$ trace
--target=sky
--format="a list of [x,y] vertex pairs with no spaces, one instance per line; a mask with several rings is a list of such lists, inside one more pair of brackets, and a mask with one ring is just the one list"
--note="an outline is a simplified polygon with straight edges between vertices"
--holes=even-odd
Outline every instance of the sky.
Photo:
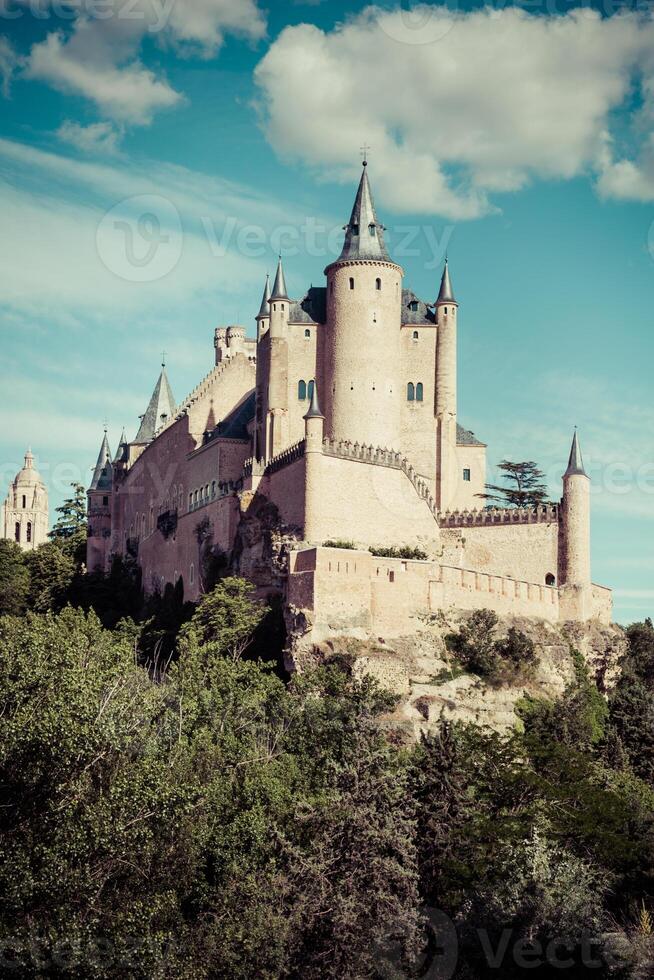
[[654,13],[644,1],[571,4],[558,0],[437,5],[394,0],[373,6],[344,0],[70,0],[0,0],[0,496],[31,446],[56,508],[74,480],[88,484],[106,420],[113,450],[123,425],[133,439],[164,358],[178,402],[212,369],[214,327],[242,322],[252,337],[266,272],[283,253],[290,292],[299,297],[310,284],[323,284],[323,269],[339,248],[360,173],[363,146],[368,146],[369,174],[392,254],[405,270],[405,283],[426,301],[434,301],[446,252],[459,305],[459,420],[488,444],[490,475],[501,459],[538,461],[556,500],[576,425],[593,487],[593,578],[615,589],[616,619],[625,623],[654,614],[654,339]]

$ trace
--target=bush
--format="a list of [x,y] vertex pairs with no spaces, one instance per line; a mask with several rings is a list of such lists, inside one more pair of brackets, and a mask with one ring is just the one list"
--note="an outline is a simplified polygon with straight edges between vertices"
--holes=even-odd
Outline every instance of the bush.
[[336,539],[337,540],[329,540],[323,543],[323,547],[335,548],[349,550],[356,550],[356,545],[351,541],[340,540]]
[[467,670],[496,683],[510,683],[520,677],[528,676],[537,662],[537,656],[534,644],[530,637],[514,627],[510,628],[506,637],[500,640],[496,639],[496,632],[499,619],[492,610],[476,610],[458,632],[450,634],[445,638],[446,646],[452,651]]
[[370,547],[369,550],[372,555],[376,557],[405,559],[406,560],[428,560],[428,554],[417,547],[406,546],[396,547],[392,546],[390,547]]

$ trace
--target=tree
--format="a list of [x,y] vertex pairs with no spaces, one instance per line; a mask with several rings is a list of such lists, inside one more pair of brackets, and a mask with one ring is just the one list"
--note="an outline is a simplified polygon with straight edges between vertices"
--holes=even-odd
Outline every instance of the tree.
[[29,572],[25,562],[25,557],[18,544],[9,540],[0,539],[0,615],[21,615],[27,606],[30,584]]
[[73,558],[52,541],[25,555],[26,564],[30,574],[29,608],[37,612],[60,611],[68,600],[70,587],[75,575],[76,568]]
[[80,566],[86,561],[87,519],[86,492],[82,484],[74,483],[70,485],[74,495],[66,499],[56,510],[59,517],[49,535],[50,539]]
[[232,577],[220,581],[213,591],[203,596],[191,621],[181,631],[181,638],[200,644],[210,644],[222,654],[230,657],[235,660],[241,657],[249,645],[256,629],[266,612],[264,605],[252,601],[252,585],[243,579]]
[[505,485],[486,484],[487,493],[477,495],[482,499],[499,503],[504,507],[537,507],[548,499],[548,494],[544,479],[544,474],[533,461],[521,462],[516,463],[504,460],[499,465]]

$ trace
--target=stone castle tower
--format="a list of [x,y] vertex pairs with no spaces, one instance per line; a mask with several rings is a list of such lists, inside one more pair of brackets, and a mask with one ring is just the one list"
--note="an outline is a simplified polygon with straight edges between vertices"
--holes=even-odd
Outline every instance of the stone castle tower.
[[47,489],[40,475],[34,466],[34,456],[29,448],[24,458],[24,465],[10,486],[7,497],[2,507],[1,537],[15,541],[25,551],[34,550],[47,542],[49,514]]

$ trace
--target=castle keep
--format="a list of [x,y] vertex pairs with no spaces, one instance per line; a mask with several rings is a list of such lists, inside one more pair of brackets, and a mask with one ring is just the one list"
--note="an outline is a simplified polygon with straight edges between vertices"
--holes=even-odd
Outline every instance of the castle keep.
[[[148,592],[182,581],[186,598],[196,600],[205,588],[208,560],[220,553],[264,591],[272,581],[285,592],[288,610],[302,610],[314,623],[402,631],[413,616],[449,607],[481,608],[558,620],[611,619],[611,592],[590,582],[590,487],[576,434],[563,480],[562,502],[534,509],[484,509],[481,499],[486,480],[486,446],[459,422],[457,396],[457,337],[459,308],[446,261],[436,300],[425,303],[404,284],[404,271],[387,252],[365,164],[339,258],[325,269],[326,286],[310,288],[299,300],[290,297],[281,258],[272,288],[267,280],[257,320],[256,342],[239,325],[215,330],[215,367],[182,403],[176,406],[164,366],[134,441],[123,438],[113,458],[105,435],[89,492],[88,569],[107,569],[114,556],[136,557]],[[375,558],[369,548],[413,546],[429,555],[425,562]],[[328,545],[337,541],[352,542],[353,550]]]

